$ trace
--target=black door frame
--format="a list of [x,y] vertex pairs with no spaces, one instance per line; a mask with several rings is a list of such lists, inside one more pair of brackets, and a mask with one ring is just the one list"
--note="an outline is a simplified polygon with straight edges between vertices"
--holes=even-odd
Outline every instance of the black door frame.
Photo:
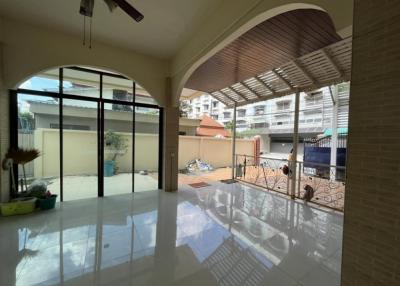
[[[119,78],[129,80],[131,80],[121,75],[80,67],[72,66],[74,67],[67,67],[59,68],[59,91],[57,92],[23,89],[19,88],[15,90],[10,90],[10,100],[9,104],[10,120],[10,148],[18,148],[18,94],[26,94],[36,96],[44,96],[58,98],[59,114],[59,142],[60,150],[59,154],[60,162],[60,201],[64,201],[63,190],[63,134],[64,130],[63,126],[63,99],[67,99],[78,100],[97,103],[97,138],[98,192],[98,197],[104,197],[104,169],[103,165],[104,159],[104,127],[105,123],[104,112],[104,104],[115,104],[128,106],[132,106],[132,192],[135,191],[134,177],[135,163],[135,122],[136,108],[141,107],[155,109],[159,111],[159,124],[158,129],[159,133],[158,168],[158,189],[162,189],[163,184],[162,180],[163,154],[163,108],[153,104],[136,102],[136,83],[132,79],[133,97],[132,102],[103,98],[103,76]],[[69,69],[81,71],[99,75],[99,96],[97,98],[71,94],[64,94],[63,87],[63,79],[64,69]],[[15,178],[18,178],[18,167],[14,166],[13,170]],[[16,180],[17,188],[18,190],[18,180]]]

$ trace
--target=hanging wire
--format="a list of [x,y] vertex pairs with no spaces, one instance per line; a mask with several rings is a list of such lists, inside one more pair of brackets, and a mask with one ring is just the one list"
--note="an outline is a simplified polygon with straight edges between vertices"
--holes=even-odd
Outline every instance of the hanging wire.
[[86,16],[84,16],[83,27],[83,44],[85,47],[86,37]]
[[90,35],[89,33],[90,38],[89,49],[93,48],[92,47],[92,17],[90,17]]

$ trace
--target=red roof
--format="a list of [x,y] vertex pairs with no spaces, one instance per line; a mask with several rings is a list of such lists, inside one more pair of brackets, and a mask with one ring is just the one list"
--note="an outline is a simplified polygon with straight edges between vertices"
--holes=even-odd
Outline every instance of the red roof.
[[200,125],[201,126],[197,128],[196,133],[197,136],[215,137],[216,136],[231,137],[231,133],[228,131],[224,129],[224,126],[213,119],[206,115],[203,115],[201,119]]

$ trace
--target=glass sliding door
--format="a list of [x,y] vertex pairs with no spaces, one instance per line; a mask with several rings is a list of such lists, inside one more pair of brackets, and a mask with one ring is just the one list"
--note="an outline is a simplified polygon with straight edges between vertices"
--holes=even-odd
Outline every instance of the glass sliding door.
[[12,148],[37,149],[40,153],[40,157],[18,169],[17,177],[19,193],[41,181],[47,185],[50,192],[59,195],[57,200],[64,201],[154,190],[159,188],[160,134],[160,109],[147,91],[133,81],[120,75],[97,69],[90,69],[83,67],[67,67],[46,71],[32,77],[26,81],[15,91],[11,91],[12,106]]
[[18,110],[17,137],[18,147],[22,149],[36,149],[40,152],[40,156],[34,160],[26,164],[23,169],[20,164],[18,172],[19,191],[24,191],[33,187],[38,184],[45,183],[51,193],[60,195],[60,144],[60,133],[58,125],[59,121],[59,104],[58,99],[47,96],[38,96],[18,93],[17,98]]
[[104,114],[104,162],[103,166],[104,180],[104,196],[132,193],[133,189],[133,173],[132,175],[133,157],[132,151],[133,143],[133,109],[132,105],[114,104],[105,103]]
[[63,200],[66,201],[80,199],[98,197],[98,103],[94,101],[90,101],[70,99],[63,99],[63,139],[62,143],[63,153]]
[[159,109],[145,106],[135,106],[135,120],[134,153],[134,191],[137,192],[157,190],[158,188],[159,148],[159,128],[160,116]]

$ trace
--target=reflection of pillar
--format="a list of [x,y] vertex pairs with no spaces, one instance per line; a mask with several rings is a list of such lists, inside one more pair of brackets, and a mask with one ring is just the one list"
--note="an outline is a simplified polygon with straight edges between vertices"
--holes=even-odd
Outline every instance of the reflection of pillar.
[[163,284],[169,285],[174,281],[174,277],[176,261],[176,249],[177,227],[177,212],[178,198],[176,194],[167,194],[163,193],[159,195],[158,208],[158,215],[156,235],[155,258],[155,272],[158,277],[153,277],[158,281],[163,281]]

